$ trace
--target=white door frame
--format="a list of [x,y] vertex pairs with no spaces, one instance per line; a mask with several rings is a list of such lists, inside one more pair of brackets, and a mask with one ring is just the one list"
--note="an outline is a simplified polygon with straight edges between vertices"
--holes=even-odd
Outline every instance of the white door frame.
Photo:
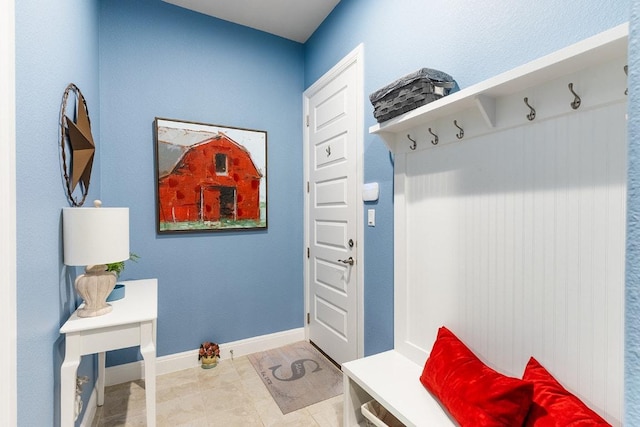
[[0,353],[0,370],[3,381],[0,381],[0,425],[17,426],[17,315],[16,282],[17,278],[16,193],[16,142],[15,51],[15,0],[4,0],[0,5],[0,59],[2,79],[0,79],[0,117],[3,124],[0,129],[0,205],[6,208],[0,209],[0,223],[3,229],[0,247],[0,283],[0,321],[3,326],[0,330],[0,343],[4,349]]
[[339,62],[303,92],[303,132],[304,192],[305,196],[304,217],[304,246],[303,251],[305,316],[304,321],[305,339],[309,341],[309,329],[307,321],[307,314],[310,310],[309,265],[310,259],[307,255],[307,251],[310,246],[309,237],[309,194],[308,190],[309,174],[308,153],[309,136],[306,118],[309,113],[309,100],[319,90],[350,66],[355,64],[357,81],[355,86],[356,118],[356,159],[357,165],[356,188],[358,196],[356,205],[357,213],[356,237],[357,242],[355,255],[358,281],[354,284],[357,290],[357,328],[357,354],[359,358],[364,356],[364,205],[361,198],[364,175],[363,161],[364,143],[363,133],[364,123],[364,45],[360,44]]

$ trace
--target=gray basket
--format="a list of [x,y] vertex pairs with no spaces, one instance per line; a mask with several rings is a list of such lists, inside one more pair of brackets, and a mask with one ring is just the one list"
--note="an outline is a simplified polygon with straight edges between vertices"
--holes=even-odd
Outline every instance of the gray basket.
[[415,72],[403,77],[371,94],[369,98],[374,108],[374,116],[378,122],[382,122],[441,98],[458,90],[458,85],[451,76],[443,72],[427,68],[423,68]]

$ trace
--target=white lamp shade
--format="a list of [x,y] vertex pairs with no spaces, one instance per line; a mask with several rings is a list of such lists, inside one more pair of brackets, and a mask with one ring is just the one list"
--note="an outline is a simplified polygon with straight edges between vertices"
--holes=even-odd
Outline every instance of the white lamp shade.
[[75,207],[73,208],[63,208],[63,234],[64,264],[72,266],[79,266],[105,264],[123,261],[129,259],[130,255],[129,244],[129,208],[97,207],[85,208]]

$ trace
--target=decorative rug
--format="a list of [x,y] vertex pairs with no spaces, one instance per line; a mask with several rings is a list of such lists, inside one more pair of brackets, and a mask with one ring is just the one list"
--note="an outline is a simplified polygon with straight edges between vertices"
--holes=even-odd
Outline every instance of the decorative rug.
[[248,355],[250,361],[281,410],[285,414],[341,394],[343,393],[342,373],[338,368],[308,342],[303,341],[286,346]]

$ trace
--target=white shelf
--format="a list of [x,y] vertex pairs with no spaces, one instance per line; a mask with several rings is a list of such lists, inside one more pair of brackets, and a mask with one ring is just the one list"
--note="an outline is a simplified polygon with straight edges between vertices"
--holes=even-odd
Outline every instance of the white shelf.
[[413,362],[396,351],[393,350],[345,363],[342,368],[348,381],[354,383],[358,386],[373,399],[377,401],[407,426],[431,425],[438,426],[451,426],[455,425],[447,413],[425,388],[419,380],[423,367]]
[[[406,132],[411,129],[471,109],[480,113],[487,128],[490,129],[496,127],[496,103],[498,99],[519,93],[524,90],[556,80],[560,77],[598,66],[620,58],[626,58],[628,45],[628,24],[623,24],[548,55],[442,98],[382,123],[371,126],[368,132],[380,135],[391,150],[395,151],[395,135]],[[620,77],[624,78],[623,70]]]

